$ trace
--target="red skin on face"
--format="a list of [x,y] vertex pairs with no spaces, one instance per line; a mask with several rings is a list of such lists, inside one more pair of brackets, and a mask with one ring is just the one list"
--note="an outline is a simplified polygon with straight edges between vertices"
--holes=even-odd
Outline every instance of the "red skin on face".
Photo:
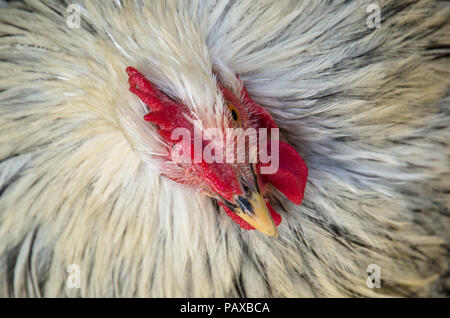
[[[144,116],[144,120],[149,121],[157,125],[159,134],[169,145],[173,146],[178,141],[170,139],[173,130],[180,127],[188,129],[193,139],[193,124],[185,117],[190,117],[188,109],[183,105],[173,100],[158,89],[140,73],[132,67],[127,67],[126,71],[129,76],[130,91],[139,97],[149,107],[151,112]],[[260,174],[260,185],[263,191],[266,184],[270,183],[282,193],[291,201],[297,205],[301,204],[306,184],[308,169],[301,157],[294,148],[285,142],[279,141],[279,168],[274,174]],[[226,199],[231,201],[234,196],[242,192],[238,183],[236,173],[230,165],[225,163],[207,163],[203,160],[199,163],[190,163],[192,169],[202,176],[202,180],[216,193]],[[239,112],[241,122],[244,129],[251,127],[256,129],[263,128],[278,128],[272,116],[263,108],[252,100],[244,86],[242,88],[241,98],[237,97],[227,89],[219,85],[225,100],[232,104]],[[218,200],[219,205],[223,207],[226,213],[242,228],[248,230],[254,229],[253,227],[220,202]],[[266,200],[267,206],[276,226],[281,223],[281,217]],[[256,172],[260,173],[260,168],[268,164],[256,163]],[[183,181],[167,176],[173,180],[182,183]],[[203,148],[208,143],[204,141]],[[268,148],[270,153],[270,142]]]

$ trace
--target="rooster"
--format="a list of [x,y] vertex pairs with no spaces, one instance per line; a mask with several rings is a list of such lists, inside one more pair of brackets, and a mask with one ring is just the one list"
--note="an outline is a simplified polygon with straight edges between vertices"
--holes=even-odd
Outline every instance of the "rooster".
[[[308,297],[438,296],[448,294],[450,153],[449,106],[450,6],[442,1],[378,1],[379,26],[368,23],[374,13],[371,1],[145,1],[35,1],[11,1],[0,9],[0,296],[33,297]],[[278,170],[264,173],[269,164],[260,158],[262,148],[258,146],[254,162],[248,139],[245,147],[242,162],[178,162],[173,156],[175,148],[191,159],[194,140],[174,137],[177,128],[207,136],[209,128],[218,128],[218,138],[200,141],[200,151],[220,144],[228,128],[279,130],[279,137],[265,143],[269,155],[279,152]],[[378,284],[369,284],[373,274],[369,268],[379,268]],[[69,283],[75,274],[79,284]]]

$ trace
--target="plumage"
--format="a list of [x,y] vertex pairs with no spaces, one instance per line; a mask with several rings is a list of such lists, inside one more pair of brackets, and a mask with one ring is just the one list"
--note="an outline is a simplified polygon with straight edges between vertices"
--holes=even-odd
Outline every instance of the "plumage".
[[[442,1],[377,1],[381,9],[381,28],[367,27],[369,1],[124,1],[38,1],[10,2],[0,10],[0,296],[109,296],[194,297],[416,296],[448,295],[450,150],[449,109],[449,72],[450,6]],[[126,67],[132,65],[167,95],[186,104],[205,126],[220,127],[227,116],[219,84],[236,89],[242,82],[253,99],[272,115],[286,141],[296,149],[308,166],[308,179],[302,205],[295,205],[278,191],[270,191],[271,206],[282,216],[278,239],[239,228],[216,202],[188,186],[183,186],[159,175],[165,163],[158,155],[164,150],[155,126],[143,120],[148,107],[130,92]],[[381,266],[382,288],[368,289],[366,268],[371,264]],[[68,265],[79,264],[82,288],[67,288]],[[74,2],[81,10],[80,28],[69,28],[67,7]]]

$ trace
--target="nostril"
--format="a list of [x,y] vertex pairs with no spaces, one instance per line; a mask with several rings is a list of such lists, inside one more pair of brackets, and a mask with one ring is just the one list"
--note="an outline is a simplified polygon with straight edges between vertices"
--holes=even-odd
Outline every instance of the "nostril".
[[236,200],[240,207],[243,212],[248,214],[252,214],[254,213],[253,208],[249,201],[244,197],[240,196],[238,196]]

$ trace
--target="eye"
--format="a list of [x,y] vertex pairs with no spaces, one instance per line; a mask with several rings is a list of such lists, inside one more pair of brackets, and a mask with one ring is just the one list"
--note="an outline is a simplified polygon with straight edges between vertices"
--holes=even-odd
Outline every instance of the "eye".
[[228,107],[231,113],[232,117],[235,122],[239,122],[240,117],[239,114],[239,113],[235,106],[231,104],[228,104]]

